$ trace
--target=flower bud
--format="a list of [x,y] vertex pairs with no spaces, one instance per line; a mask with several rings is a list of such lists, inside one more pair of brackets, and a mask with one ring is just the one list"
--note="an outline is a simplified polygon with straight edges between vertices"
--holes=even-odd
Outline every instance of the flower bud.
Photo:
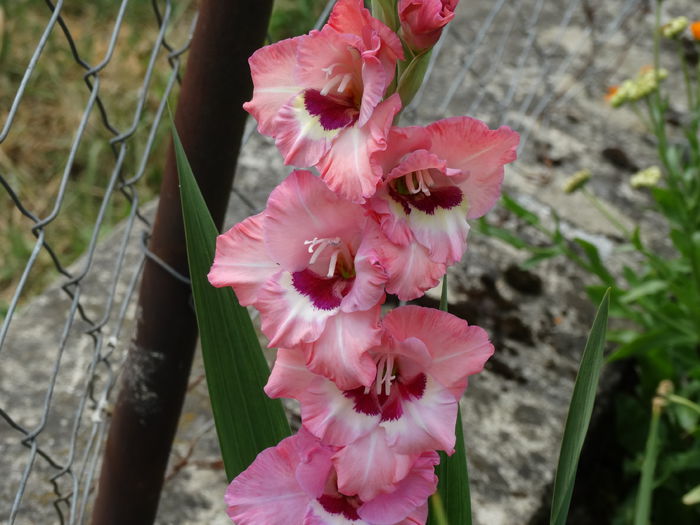
[[657,185],[662,175],[660,168],[657,166],[652,166],[638,172],[630,178],[630,185],[634,188],[653,187]]
[[459,0],[398,0],[398,12],[402,30],[402,37],[405,43],[414,51],[419,52],[431,48],[438,40],[444,26],[454,18],[454,12]]
[[585,186],[592,175],[590,171],[586,169],[577,172],[566,180],[562,188],[563,191],[568,194],[572,194]]
[[663,37],[670,39],[674,39],[680,36],[684,32],[687,27],[689,22],[687,18],[683,16],[672,19],[672,20],[662,26],[661,26],[660,30]]

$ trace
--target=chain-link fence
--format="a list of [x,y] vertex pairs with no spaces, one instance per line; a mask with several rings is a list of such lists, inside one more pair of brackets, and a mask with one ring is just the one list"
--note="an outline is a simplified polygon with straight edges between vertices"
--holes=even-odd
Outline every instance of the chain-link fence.
[[[56,523],[82,523],[91,496],[107,421],[106,411],[130,334],[123,329],[146,252],[126,254],[131,238],[143,236],[149,227],[142,190],[147,172],[162,164],[162,122],[170,96],[176,87],[195,18],[182,2],[97,2],[94,6],[46,1],[44,8],[39,1],[5,4],[4,46],[23,41],[27,32],[40,32],[24,70],[13,86],[11,100],[3,92],[4,116],[0,144],[7,159],[0,174],[3,233],[3,265],[15,256],[10,235],[18,229],[23,243],[30,232],[35,239],[20,271],[6,282],[0,330],[0,425],[1,519],[9,522],[40,523],[45,513],[36,514],[37,507],[54,505]],[[33,163],[22,143],[41,143],[52,126],[37,120],[37,111],[49,119],[64,107],[42,108],[54,101],[47,91],[72,100],[71,114],[80,115],[76,126],[44,149],[40,144],[36,154],[45,156],[45,177],[39,178],[19,162]],[[51,309],[44,312],[32,282],[45,281],[45,275],[60,276],[58,294]],[[59,252],[53,240],[72,228],[79,229],[84,252],[78,261],[70,247]],[[105,260],[106,245],[99,240],[121,220],[118,236],[109,237],[121,247]],[[5,60],[8,68],[18,66],[7,62],[24,57],[20,49]],[[85,208],[83,199],[94,201],[85,216],[74,212]],[[39,196],[28,185],[46,183]],[[28,325],[22,321],[33,314],[40,320]],[[67,216],[72,224],[55,226]],[[146,34],[134,34],[138,27]]]
[[[196,19],[196,11],[189,1],[164,0],[79,3],[30,1],[4,4],[0,16],[0,67],[15,68],[0,87],[3,115],[0,148],[0,379],[0,519],[11,523],[85,523],[89,515],[113,395],[131,338],[140,272],[149,253],[146,244],[153,207],[146,201],[153,197],[163,161],[166,132],[161,123],[175,91]],[[603,86],[615,77],[622,60],[647,29],[643,21],[649,7],[644,0],[566,0],[462,1],[458,18],[435,47],[425,86],[405,113],[404,123],[425,123],[448,115],[469,114],[484,119],[491,125],[509,124],[522,133],[521,157],[526,162],[558,163],[555,140],[546,139],[551,130],[567,130],[576,115],[568,109],[586,110],[580,98],[602,98]],[[237,177],[232,204],[241,216],[263,208],[268,189],[284,174],[279,172],[264,179],[244,159]],[[249,156],[276,155],[269,144],[254,138]],[[29,41],[24,54],[9,48],[13,42]],[[58,111],[66,112],[62,128],[53,125]],[[251,121],[243,143],[248,143],[255,125]],[[59,247],[68,231],[74,243]],[[322,21],[334,3],[330,0],[321,16]]]

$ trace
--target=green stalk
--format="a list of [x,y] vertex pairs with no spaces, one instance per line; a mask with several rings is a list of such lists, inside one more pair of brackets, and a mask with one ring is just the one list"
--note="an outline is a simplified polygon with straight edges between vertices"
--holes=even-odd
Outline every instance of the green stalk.
[[694,106],[692,85],[691,83],[690,74],[683,50],[681,42],[677,41],[676,47],[678,52],[679,58],[683,72],[689,111],[693,111]]
[[671,394],[665,398],[670,402],[686,407],[700,414],[700,405],[697,404],[683,397],[676,395]]
[[612,213],[596,196],[585,188],[584,187],[581,191],[588,199],[614,227],[618,229],[627,239],[631,238],[631,233]]
[[435,492],[430,498],[430,508],[431,518],[435,523],[437,525],[449,525],[443,503],[439,492]]
[[636,502],[634,520],[634,525],[649,525],[651,510],[651,502],[654,486],[654,474],[659,451],[659,425],[662,408],[666,401],[659,397],[655,397],[652,402],[652,416],[646,444],[642,469]]

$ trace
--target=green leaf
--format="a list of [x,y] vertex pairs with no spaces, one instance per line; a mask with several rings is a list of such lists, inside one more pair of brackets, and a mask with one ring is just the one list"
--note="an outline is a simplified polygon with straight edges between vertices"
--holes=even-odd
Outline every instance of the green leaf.
[[428,50],[416,55],[405,68],[400,68],[401,73],[399,78],[397,91],[400,96],[402,104],[404,108],[408,106],[422,85],[425,74],[429,63],[432,50]]
[[[438,488],[439,498],[431,497],[431,507],[440,506],[440,510],[436,512],[431,510],[428,520],[428,525],[472,525],[469,481],[466,452],[461,413],[458,407],[456,427],[456,438],[455,451],[452,456],[447,456],[444,452],[440,452],[440,465],[435,469],[439,479]],[[447,275],[443,279],[441,304],[440,309],[447,312]],[[447,518],[446,523],[443,517]]]
[[595,245],[581,238],[575,238],[574,241],[581,247],[589,262],[591,271],[600,278],[602,282],[609,286],[615,284],[615,279],[609,272],[601,260]]
[[504,193],[502,196],[502,204],[504,207],[529,224],[534,226],[539,224],[540,220],[538,216],[521,205],[514,199]]
[[262,391],[270,372],[261,350],[258,339],[247,310],[240,306],[231,288],[214,288],[208,282],[207,275],[215,254],[215,240],[218,233],[198,187],[177,134],[173,127],[173,140],[178,170],[190,274],[207,381],[222,457],[229,481],[250,465],[260,451],[276,444],[291,433],[280,401],[269,399]]
[[528,249],[529,245],[523,240],[514,234],[509,230],[491,225],[483,217],[476,222],[477,230],[484,235],[496,238],[518,249]]
[[654,488],[654,476],[659,450],[659,430],[660,408],[652,408],[652,416],[644,452],[641,475],[635,505],[634,525],[649,525],[651,510],[652,495]]
[[662,328],[651,330],[641,335],[629,342],[620,346],[611,354],[607,357],[607,362],[611,362],[622,359],[642,354],[661,347],[666,348],[687,341],[688,337],[686,334],[680,333],[674,327],[664,326]]
[[550,525],[565,525],[572,496],[579,459],[589,424],[594,404],[599,377],[603,362],[603,355],[607,326],[609,299],[609,290],[603,298],[595,317],[582,357],[573,392],[565,427],[554,485],[554,489],[550,520]]
[[620,300],[622,303],[627,304],[634,302],[639,298],[658,293],[658,292],[668,290],[669,285],[666,281],[658,280],[649,280],[639,285],[635,286],[621,297]]
[[396,3],[396,0],[371,0],[371,7],[372,15],[381,21],[395,32],[399,29],[398,11]]

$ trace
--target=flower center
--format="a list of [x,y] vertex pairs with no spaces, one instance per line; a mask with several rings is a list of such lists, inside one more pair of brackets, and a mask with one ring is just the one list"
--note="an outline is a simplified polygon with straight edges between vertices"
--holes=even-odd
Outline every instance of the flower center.
[[400,371],[397,360],[397,355],[383,354],[377,358],[377,372],[374,387],[360,387],[342,392],[344,396],[353,400],[353,408],[356,412],[367,415],[379,415],[382,421],[397,420],[403,415],[403,408],[402,403],[411,399],[420,399],[424,394],[427,384],[427,376],[422,372],[411,378],[402,377]]
[[350,291],[354,282],[355,273],[353,263],[353,257],[348,247],[340,237],[319,238],[315,236],[312,240],[303,241],[310,256],[307,268],[292,273],[292,284],[299,293],[308,297],[316,307],[322,310],[332,310],[340,305],[341,301]]
[[339,255],[341,254],[342,244],[340,237],[319,239],[315,237],[311,240],[305,240],[303,245],[308,245],[308,253],[312,254],[308,265],[313,265],[324,251],[330,246],[331,246],[328,270],[326,276],[329,278],[334,277]]
[[324,489],[324,493],[318,498],[318,501],[325,511],[331,514],[338,514],[342,515],[349,520],[360,520],[357,510],[363,503],[361,499],[357,496],[347,496],[339,492],[337,485],[337,472],[333,469],[326,481],[326,485]]
[[431,194],[429,188],[434,185],[434,181],[428,169],[425,169],[410,173],[398,180],[396,188],[399,193],[405,195],[415,195],[421,193],[426,196],[430,196]]
[[[380,357],[377,363],[377,372],[375,382],[375,391],[376,395],[381,395],[384,389],[384,396],[390,396],[392,381],[396,379],[396,376],[394,368],[394,356],[386,354]],[[365,394],[369,394],[370,387],[365,387]]]
[[459,206],[463,200],[463,194],[459,187],[451,184],[439,186],[429,168],[412,172],[402,177],[393,180],[388,187],[388,191],[391,198],[401,205],[406,215],[411,213],[412,207],[432,216],[438,208],[449,209]]
[[351,97],[330,94],[326,95],[317,90],[307,89],[304,93],[303,99],[305,108],[308,113],[313,116],[318,117],[320,125],[327,131],[331,131],[341,129],[353,125],[357,120],[359,116],[359,112],[354,102]]

